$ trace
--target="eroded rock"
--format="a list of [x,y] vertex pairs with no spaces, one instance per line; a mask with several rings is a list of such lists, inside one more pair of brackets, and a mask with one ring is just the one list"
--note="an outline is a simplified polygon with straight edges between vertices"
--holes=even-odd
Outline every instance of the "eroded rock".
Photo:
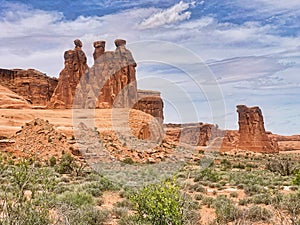
[[264,126],[264,122],[262,113],[259,107],[253,107],[249,108],[244,105],[238,105],[237,110],[239,118],[239,141],[238,148],[247,150],[255,152],[268,153],[277,153],[279,150],[277,142],[274,140],[270,139],[266,133]]

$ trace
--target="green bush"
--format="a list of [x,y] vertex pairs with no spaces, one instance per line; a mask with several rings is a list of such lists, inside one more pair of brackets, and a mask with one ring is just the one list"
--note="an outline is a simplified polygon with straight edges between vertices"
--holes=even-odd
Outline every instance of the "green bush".
[[60,161],[58,165],[56,165],[55,170],[57,172],[61,174],[69,174],[73,172],[74,168],[73,169],[73,164],[74,158],[69,154],[62,154],[61,160]]
[[269,210],[265,208],[258,206],[251,206],[246,212],[246,218],[251,221],[254,222],[264,221],[267,222],[272,218],[272,212]]
[[75,225],[100,225],[104,223],[109,217],[109,212],[106,210],[98,210],[95,208],[91,206],[86,205],[78,208],[72,209],[67,208],[65,209],[61,209],[62,213],[62,214],[64,218],[61,218],[64,222],[67,218],[69,222],[68,224]]
[[185,202],[185,198],[180,192],[179,186],[174,183],[175,182],[168,181],[158,184],[152,184],[144,187],[137,193],[130,197],[131,200],[136,206],[139,221],[145,222],[149,222],[153,225],[170,225],[168,224],[177,225],[181,225],[185,224],[187,214],[189,205]]
[[194,181],[197,182],[201,180],[205,180],[213,182],[216,182],[220,180],[220,178],[219,174],[215,171],[214,171],[210,168],[206,168],[201,170],[199,175],[194,178]]
[[64,193],[59,197],[59,200],[61,203],[69,205],[74,208],[80,207],[86,205],[92,204],[93,203],[93,199],[92,195],[85,192],[70,192],[68,191]]
[[296,174],[294,178],[293,177],[292,183],[295,185],[300,185],[300,172],[296,173]]
[[213,204],[214,209],[215,207],[216,218],[218,223],[222,224],[226,224],[229,222],[233,221],[237,218],[238,214],[238,209],[234,206],[232,201],[228,198],[225,196],[221,195],[217,197]]
[[55,166],[57,162],[55,157],[53,156],[51,156],[49,160],[49,164],[52,168],[53,167]]
[[52,224],[49,217],[49,211],[46,209],[32,205],[30,202],[24,202],[26,203],[16,205],[8,204],[7,207],[8,214],[4,218],[0,218],[0,224],[3,225],[39,225],[43,224],[44,225],[48,225]]

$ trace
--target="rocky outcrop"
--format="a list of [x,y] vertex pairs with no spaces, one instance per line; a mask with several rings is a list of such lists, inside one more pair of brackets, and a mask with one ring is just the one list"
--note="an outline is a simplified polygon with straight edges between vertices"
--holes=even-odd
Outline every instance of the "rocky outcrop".
[[23,97],[18,95],[7,88],[0,85],[0,109],[17,109],[30,108],[32,107]]
[[41,161],[47,162],[51,157],[55,157],[57,159],[61,158],[63,152],[73,154],[74,149],[72,145],[68,143],[66,136],[56,131],[55,127],[46,120],[37,118],[27,123],[14,135],[10,139],[11,145],[4,151],[11,152],[14,156],[19,157],[32,158]]
[[263,118],[262,113],[259,107],[253,107],[249,108],[244,105],[238,105],[237,110],[239,118],[238,122],[239,124],[239,141],[238,148],[240,149],[263,153],[275,153],[279,151],[278,145],[276,141],[269,138],[265,131]]
[[57,86],[55,89],[48,106],[50,108],[72,108],[73,104],[74,95],[78,84],[81,78],[84,74],[88,72],[88,68],[86,55],[82,50],[82,44],[80,40],[76,39],[74,42],[75,46],[74,50],[69,50],[64,53],[65,65],[64,69],[60,73]]
[[137,95],[136,72],[135,68],[136,64],[130,51],[125,47],[126,41],[118,38],[115,42],[116,47],[115,51],[105,51],[105,41],[98,41],[94,42],[94,64],[80,84],[80,89],[77,93],[76,98],[76,107],[91,108],[131,108],[137,101]]
[[215,125],[211,124],[195,123],[191,123],[187,124],[165,124],[166,140],[171,141],[178,144],[186,144],[194,146],[208,146],[212,140],[216,138],[217,137],[221,137],[223,133],[222,131],[218,129]]
[[36,70],[32,69],[25,70],[17,69],[7,70],[9,69],[0,69],[0,81],[1,85],[9,89],[25,99],[28,102],[34,105],[42,106],[46,106],[50,99],[55,88],[57,84],[57,78],[51,78],[40,72]]
[[282,151],[291,151],[300,150],[300,135],[283,136],[281,135],[276,134],[268,133],[269,138],[274,139],[278,142],[279,150]]
[[158,121],[162,123],[164,119],[163,110],[163,101],[160,96],[160,92],[156,91],[146,90],[138,90],[138,101],[134,106],[133,108],[136,109],[140,110],[151,115],[157,119]]

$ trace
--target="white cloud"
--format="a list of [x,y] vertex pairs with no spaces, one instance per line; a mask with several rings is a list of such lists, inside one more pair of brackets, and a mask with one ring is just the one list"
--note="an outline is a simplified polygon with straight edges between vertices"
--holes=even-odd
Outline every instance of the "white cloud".
[[188,9],[192,6],[194,6],[195,2],[191,3],[186,3],[182,1],[179,2],[179,3],[167,9],[163,10],[160,11],[152,15],[148,18],[143,21],[139,26],[142,29],[146,29],[158,27],[168,24],[170,24],[181,21],[189,19],[191,15],[191,11],[185,11]]

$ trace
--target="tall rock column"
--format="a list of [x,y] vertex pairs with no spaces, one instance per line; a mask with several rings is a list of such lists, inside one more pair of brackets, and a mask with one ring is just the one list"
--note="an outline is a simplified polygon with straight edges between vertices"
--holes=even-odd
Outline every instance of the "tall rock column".
[[50,103],[48,106],[50,108],[72,108],[73,104],[73,99],[75,94],[76,88],[81,78],[84,74],[88,72],[87,58],[85,54],[82,49],[82,43],[78,38],[74,42],[75,46],[74,50],[69,50],[64,53],[65,65],[64,69],[60,73],[57,86],[51,98]]
[[278,144],[267,136],[264,126],[264,123],[262,113],[259,107],[253,107],[249,108],[244,105],[237,105],[237,109],[239,120],[239,136],[240,134],[238,148],[240,149],[247,150],[255,152],[268,153],[275,153],[279,151]]
[[136,70],[135,72],[136,64],[130,51],[125,46],[127,41],[120,39],[115,40],[116,50],[114,51],[105,51],[105,41],[98,41],[94,42],[94,65],[90,70],[88,75],[89,95],[96,99],[95,106],[97,108],[131,108],[137,100]]

